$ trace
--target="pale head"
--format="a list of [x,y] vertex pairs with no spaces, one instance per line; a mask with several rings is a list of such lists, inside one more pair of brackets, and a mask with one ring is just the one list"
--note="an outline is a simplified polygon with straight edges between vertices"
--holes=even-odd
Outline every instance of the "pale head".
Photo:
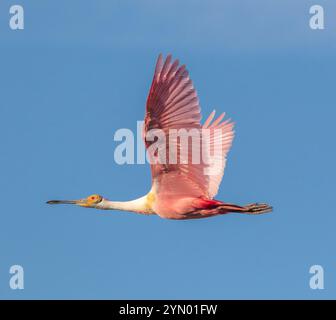
[[85,198],[76,200],[51,200],[47,201],[47,204],[72,204],[77,205],[82,207],[93,208],[97,208],[101,203],[104,199],[101,195],[95,194],[94,194]]

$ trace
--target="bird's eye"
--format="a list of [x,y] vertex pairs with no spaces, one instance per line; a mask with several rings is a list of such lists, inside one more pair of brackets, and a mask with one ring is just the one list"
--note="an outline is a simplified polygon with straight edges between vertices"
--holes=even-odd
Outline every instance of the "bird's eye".
[[87,197],[87,201],[89,201],[91,203],[100,203],[98,202],[102,201],[102,197],[98,195],[94,195],[96,194],[92,195],[91,195]]

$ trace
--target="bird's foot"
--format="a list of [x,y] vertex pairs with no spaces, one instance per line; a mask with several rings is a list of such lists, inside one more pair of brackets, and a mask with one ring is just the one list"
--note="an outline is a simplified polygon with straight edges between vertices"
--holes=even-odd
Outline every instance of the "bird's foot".
[[273,208],[267,204],[263,203],[262,204],[256,203],[252,203],[254,204],[249,204],[245,206],[244,205],[244,210],[241,212],[247,214],[252,214],[256,215],[270,212],[274,209]]

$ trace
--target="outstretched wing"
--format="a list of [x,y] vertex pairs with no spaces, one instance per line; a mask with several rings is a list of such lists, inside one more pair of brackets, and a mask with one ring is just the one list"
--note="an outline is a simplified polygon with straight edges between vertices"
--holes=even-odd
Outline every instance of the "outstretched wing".
[[[166,151],[166,161],[157,161],[151,164],[152,179],[161,195],[164,193],[166,200],[187,197],[200,197],[211,198],[216,194],[223,175],[226,155],[231,145],[233,137],[233,124],[227,120],[222,123],[223,114],[213,122],[214,111],[202,127],[200,123],[201,117],[198,97],[185,66],[179,66],[178,60],[172,62],[172,58],[169,54],[164,62],[161,53],[158,58],[151,87],[147,101],[143,135],[147,150],[151,148],[154,141],[149,138],[151,132],[160,129],[166,139],[165,143],[159,144],[157,149]],[[181,142],[178,138],[175,142],[169,141],[169,135],[171,129],[199,130],[202,143],[188,144],[187,157],[187,162],[181,162],[173,163],[168,156],[172,148],[177,151],[177,160],[181,153]],[[201,146],[208,145],[211,151],[222,151],[222,156],[215,157],[211,163],[206,163],[202,160],[198,163],[193,163],[192,152],[201,152]],[[208,129],[209,135],[202,136],[202,129]],[[206,174],[206,169],[215,173]],[[196,150],[191,148],[199,148]]]
[[228,119],[224,121],[225,113],[221,114],[214,122],[213,120],[215,116],[215,111],[213,111],[205,122],[203,126],[203,130],[209,130],[209,138],[207,137],[207,141],[209,149],[212,155],[214,155],[209,162],[210,164],[207,169],[209,174],[208,187],[208,196],[211,200],[217,194],[221,181],[223,177],[226,163],[227,155],[231,147],[234,136],[234,123]]

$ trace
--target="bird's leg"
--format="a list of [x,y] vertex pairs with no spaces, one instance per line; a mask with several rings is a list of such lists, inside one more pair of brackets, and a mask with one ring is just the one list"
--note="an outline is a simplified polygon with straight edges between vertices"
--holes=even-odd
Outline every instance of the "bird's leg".
[[255,203],[242,206],[229,203],[220,203],[220,201],[217,205],[217,203],[213,204],[213,207],[211,207],[201,210],[201,214],[224,214],[232,212],[233,213],[241,213],[245,214],[256,215],[265,213],[270,212],[272,211],[272,207],[266,204],[262,203],[263,204]]
[[[265,213],[270,212],[272,211],[272,207],[266,204],[262,203],[263,204],[255,203],[254,203],[243,206],[228,203],[224,203],[217,206],[213,210],[218,214],[223,214],[232,212],[235,213],[240,213],[245,214],[256,215]],[[208,211],[206,212],[209,212],[209,208]]]

